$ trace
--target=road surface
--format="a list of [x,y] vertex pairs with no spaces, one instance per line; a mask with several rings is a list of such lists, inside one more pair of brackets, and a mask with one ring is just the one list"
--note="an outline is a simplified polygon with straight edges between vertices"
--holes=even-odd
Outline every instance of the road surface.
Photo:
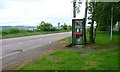
[[[43,48],[40,46],[44,46],[51,43],[64,38],[71,35],[71,32],[66,32],[62,33],[56,33],[52,34],[38,35],[31,36],[21,37],[16,38],[2,39],[0,41],[2,41],[2,47],[1,45],[2,49],[2,58],[7,57],[8,57],[17,53],[20,53],[25,52],[29,50],[34,49],[40,47],[38,48]],[[42,49],[41,50],[42,52]]]

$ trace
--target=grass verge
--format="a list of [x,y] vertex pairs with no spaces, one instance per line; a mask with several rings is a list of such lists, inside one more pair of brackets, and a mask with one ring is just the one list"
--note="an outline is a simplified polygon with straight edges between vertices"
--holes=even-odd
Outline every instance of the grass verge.
[[[96,43],[88,46],[85,46],[84,49],[86,51],[76,50],[77,51],[73,50],[68,50],[70,49],[63,50],[59,50],[55,52],[45,56],[41,58],[40,58],[34,62],[31,63],[18,68],[17,70],[118,70],[118,48],[117,48],[120,43],[119,42],[120,35],[116,33],[113,34],[113,40],[110,40],[110,38],[107,34],[106,32],[98,32],[97,35],[96,39]],[[71,37],[68,37],[59,41],[63,43],[63,44],[67,44],[71,43]],[[89,47],[89,50],[95,49],[99,49],[94,52],[87,52],[87,50]]]
[[18,69],[19,70],[117,70],[118,68],[118,51],[116,50],[104,51],[100,51],[92,53],[86,55],[82,55],[82,53],[78,51],[72,51],[64,50],[60,50],[62,51],[57,51],[53,53],[43,57],[32,63],[24,66]]

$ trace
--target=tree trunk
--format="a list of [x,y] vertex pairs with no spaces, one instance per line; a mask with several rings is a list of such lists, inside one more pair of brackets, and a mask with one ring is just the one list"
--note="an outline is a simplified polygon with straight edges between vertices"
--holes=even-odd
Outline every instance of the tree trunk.
[[[93,28],[94,23],[94,19],[93,21],[94,15],[94,10],[93,11],[92,16],[92,21],[90,29],[90,34],[89,43],[91,44],[95,43],[93,36],[93,30],[94,26]],[[94,5],[96,3],[92,2],[93,4],[93,9],[94,9]]]
[[118,31],[120,34],[120,21],[118,21]]
[[84,28],[84,44],[87,44],[86,33],[86,26],[87,14],[87,7],[88,9],[87,5],[87,1],[89,0],[86,0],[86,4],[84,5],[86,5],[85,12],[85,16],[83,30]]
[[89,38],[90,44],[95,43],[94,41],[93,34],[93,30],[94,26],[93,28],[94,20],[92,20],[92,23],[90,29],[90,40]]

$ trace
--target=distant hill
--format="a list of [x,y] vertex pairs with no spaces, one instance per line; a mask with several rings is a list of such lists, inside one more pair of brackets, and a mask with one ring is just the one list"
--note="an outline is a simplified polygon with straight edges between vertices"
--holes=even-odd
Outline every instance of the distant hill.
[[25,29],[35,29],[37,27],[35,26],[0,26],[0,30],[2,30],[12,28]]
[[0,26],[0,30],[11,28],[13,27],[11,26]]

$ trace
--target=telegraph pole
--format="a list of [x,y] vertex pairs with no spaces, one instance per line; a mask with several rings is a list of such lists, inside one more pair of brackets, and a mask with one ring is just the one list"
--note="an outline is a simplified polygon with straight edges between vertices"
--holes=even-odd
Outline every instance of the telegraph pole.
[[111,41],[112,39],[112,31],[113,19],[113,4],[112,2],[111,9]]

